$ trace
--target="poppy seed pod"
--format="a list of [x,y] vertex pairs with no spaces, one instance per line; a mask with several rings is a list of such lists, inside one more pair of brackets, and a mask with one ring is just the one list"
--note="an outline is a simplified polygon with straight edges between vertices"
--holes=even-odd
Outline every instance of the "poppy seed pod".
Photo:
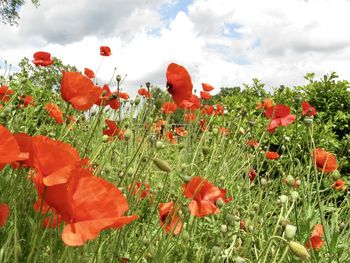
[[299,243],[294,241],[290,241],[289,243],[289,247],[295,256],[296,255],[299,259],[303,260],[307,260],[311,257],[310,256],[307,250],[304,246]]
[[313,123],[313,119],[309,117],[305,117],[304,120],[305,125],[309,127],[311,127]]
[[164,160],[158,158],[154,158],[152,159],[154,164],[161,170],[165,172],[169,173],[171,172],[171,168],[169,164]]
[[133,134],[131,129],[127,129],[124,134],[124,139],[127,141],[132,138],[132,136]]
[[116,81],[119,82],[120,82],[122,78],[121,75],[117,75],[116,77]]

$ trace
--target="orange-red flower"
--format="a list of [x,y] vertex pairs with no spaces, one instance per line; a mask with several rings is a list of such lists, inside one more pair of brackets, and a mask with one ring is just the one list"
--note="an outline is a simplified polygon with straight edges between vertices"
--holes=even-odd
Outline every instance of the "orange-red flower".
[[18,108],[25,108],[29,106],[29,105],[34,106],[35,106],[35,103],[33,101],[33,96],[26,96],[24,97],[19,97],[19,98],[22,103],[21,102],[18,106]]
[[167,114],[171,114],[175,112],[177,108],[177,105],[175,103],[169,102],[165,102],[162,106],[162,108],[161,108],[164,113]]
[[63,124],[64,122],[63,118],[63,114],[60,108],[56,104],[52,103],[47,103],[44,108],[49,112],[50,117],[54,119],[58,124]]
[[115,94],[121,98],[125,100],[129,99],[129,95],[127,93],[121,92],[114,92],[114,94]]
[[34,66],[48,66],[53,64],[53,60],[51,58],[51,54],[47,52],[39,51],[35,53],[34,52],[33,58],[35,58],[31,61],[36,65]]
[[265,99],[263,104],[261,101],[259,101],[257,106],[256,109],[261,109],[263,106],[265,110],[273,106],[273,100],[268,98],[269,99]]
[[0,228],[4,226],[6,223],[10,213],[10,209],[8,205],[4,203],[2,204],[0,204]]
[[112,109],[116,110],[119,109],[120,106],[117,98],[110,90],[109,86],[108,85],[104,85],[101,91],[101,95],[95,104],[100,106],[104,106],[109,105]]
[[186,197],[192,199],[188,207],[191,214],[198,217],[202,217],[211,214],[216,214],[220,212],[219,208],[215,204],[216,200],[222,197],[222,193],[220,189],[212,184],[208,180],[198,176],[193,176],[187,185],[185,182],[182,186],[183,192]]
[[84,68],[84,75],[89,78],[91,78],[89,79],[95,78],[95,74],[92,70],[88,68]]
[[209,92],[213,90],[214,88],[210,85],[206,83],[202,83],[202,86],[203,90]]
[[200,91],[200,95],[202,99],[207,100],[209,100],[212,96],[208,93],[210,92],[204,91]]
[[[141,199],[141,200],[146,198],[148,194],[150,189],[150,185],[146,183],[141,183],[143,182],[137,181],[132,192],[133,195],[139,195],[139,199]],[[129,190],[131,187],[132,186],[129,186]]]
[[200,130],[204,132],[207,128],[207,122],[205,118],[201,119],[203,120],[198,120],[198,124],[200,128]]
[[202,108],[202,114],[205,115],[212,115],[214,112],[214,107],[211,105],[204,105]]
[[14,91],[9,88],[7,87],[9,86],[3,85],[0,88],[0,101],[2,101],[6,102],[10,100],[10,95],[14,94]]
[[174,202],[169,202],[167,203],[160,203],[159,206],[160,222],[161,226],[165,229],[166,233],[174,233],[172,234],[177,235],[181,232],[183,224],[178,215],[179,211],[179,206],[175,205]]
[[214,112],[214,115],[224,115],[224,109],[220,104],[216,104],[216,108]]
[[192,94],[189,99],[186,99],[181,102],[180,107],[184,109],[192,110],[196,110],[200,108],[201,106],[200,100],[199,99],[197,95]]
[[25,160],[29,158],[29,154],[21,151],[21,150],[16,140],[16,139],[11,132],[4,127],[0,125],[0,171],[6,164],[11,163],[17,161]]
[[259,142],[258,142],[254,140],[249,140],[245,143],[248,145],[254,148],[257,148],[259,146]]
[[311,116],[313,116],[317,114],[316,109],[309,104],[308,102],[304,101],[302,103],[302,115]]
[[230,135],[231,132],[230,131],[228,128],[221,126],[223,127],[219,127],[219,133],[223,135]]
[[171,143],[175,143],[174,144],[176,143],[176,139],[174,135],[171,131],[166,131],[168,132],[165,132],[164,136],[167,141]]
[[334,183],[333,183],[332,187],[336,190],[340,191],[344,191],[346,189],[345,182],[344,180],[340,179],[339,179]]
[[106,119],[105,122],[108,128],[103,130],[103,134],[112,137],[119,135],[120,131],[117,127],[117,125],[115,121],[110,120]]
[[306,243],[307,250],[308,249],[310,249],[311,245],[313,249],[317,251],[324,245],[324,241],[322,240],[323,232],[323,228],[322,224],[315,224],[310,238]]
[[314,161],[316,165],[318,170],[322,172],[327,173],[334,172],[336,169],[337,171],[337,163],[335,155],[332,155],[334,154],[328,152],[321,148],[315,148],[317,149],[313,150],[311,154]]
[[140,88],[138,91],[138,93],[139,95],[144,97],[146,98],[150,98],[152,97],[150,92],[148,92],[146,88]]
[[289,107],[285,105],[277,104],[279,105],[268,107],[270,108],[265,109],[265,116],[271,120],[267,130],[272,133],[273,133],[277,127],[282,126],[287,126],[294,122],[296,118],[296,115],[291,115],[290,112],[291,112]]
[[257,173],[254,169],[250,169],[248,172],[248,176],[251,183],[253,180],[254,180],[257,175]]
[[277,152],[269,151],[268,150],[265,154],[266,158],[267,158],[271,160],[273,160],[279,158],[280,156]]
[[25,133],[15,133],[17,134],[13,134],[14,138],[15,138],[18,145],[22,153],[28,153],[28,159],[23,160],[19,160],[19,163],[23,164],[25,166],[33,168],[34,166],[34,154],[32,144],[32,137]]
[[186,122],[190,122],[196,120],[196,115],[190,112],[191,113],[185,113],[184,116],[184,121]]
[[174,63],[172,63],[168,65],[166,73],[167,82],[166,84],[168,92],[172,95],[173,99],[177,105],[178,107],[182,107],[181,105],[182,101],[187,100],[189,100],[192,94],[193,85],[189,74],[186,69],[182,66]]
[[95,86],[91,80],[78,72],[63,72],[61,83],[61,95],[64,100],[70,103],[75,109],[82,110],[86,110],[90,109],[99,98],[102,92],[102,91],[99,87]]
[[110,47],[106,46],[100,46],[100,55],[103,56],[109,56],[111,55],[111,51]]
[[188,133],[184,128],[185,127],[175,127],[175,131],[178,136],[182,137],[186,137]]

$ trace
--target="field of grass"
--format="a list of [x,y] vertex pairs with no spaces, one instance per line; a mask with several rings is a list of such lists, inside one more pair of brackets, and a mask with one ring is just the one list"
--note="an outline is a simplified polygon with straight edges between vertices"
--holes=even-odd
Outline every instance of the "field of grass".
[[168,92],[147,83],[139,90],[137,98],[129,98],[120,76],[112,77],[117,81],[102,87],[94,86],[93,72],[84,72],[89,78],[56,60],[51,66],[49,58],[41,57],[36,68],[26,59],[18,73],[2,75],[0,93],[0,262],[201,262],[350,262],[350,203],[348,191],[348,172],[349,148],[345,141],[346,131],[341,140],[323,111],[313,104],[308,93],[289,94],[287,90],[261,96],[240,92],[225,96],[211,96],[210,85],[204,84],[199,97],[194,96],[191,80],[185,68],[175,64],[169,65],[166,76]]

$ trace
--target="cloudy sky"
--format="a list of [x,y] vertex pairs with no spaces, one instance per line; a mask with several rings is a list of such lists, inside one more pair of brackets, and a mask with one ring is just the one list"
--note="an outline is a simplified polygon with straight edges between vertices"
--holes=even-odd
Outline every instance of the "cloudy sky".
[[216,87],[241,85],[243,83],[251,83],[251,78],[257,78],[266,83],[268,88],[277,87],[282,84],[292,86],[305,83],[303,76],[308,72],[314,72],[319,76],[335,71],[344,79],[350,79],[350,31],[349,0],[151,0],[59,0],[41,0],[41,4],[37,9],[29,3],[20,10],[20,26],[16,27],[0,24],[1,39],[0,44],[0,66],[6,60],[15,66],[24,55],[31,59],[34,52],[41,50],[46,51],[59,58],[65,63],[78,66],[82,71],[86,67],[96,70],[101,62],[99,46],[104,45],[111,46],[112,56],[103,58],[101,67],[97,73],[98,77],[108,82],[116,66],[118,74],[127,75],[123,89],[132,93],[142,84],[148,81],[161,87],[165,86],[165,73],[167,65],[172,62],[180,64],[187,68],[195,86],[199,89],[200,83],[207,82]]

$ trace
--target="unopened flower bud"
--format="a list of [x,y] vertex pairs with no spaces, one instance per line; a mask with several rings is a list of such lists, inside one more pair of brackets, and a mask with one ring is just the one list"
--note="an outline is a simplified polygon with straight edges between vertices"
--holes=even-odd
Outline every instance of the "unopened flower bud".
[[290,241],[289,243],[289,247],[295,256],[296,255],[299,259],[303,260],[307,260],[311,257],[310,256],[307,250],[304,246],[299,243],[294,241]]
[[311,127],[313,123],[313,119],[310,117],[305,117],[304,120],[305,125],[309,127]]
[[156,142],[156,147],[157,149],[161,149],[165,147],[164,146],[163,142],[159,141]]
[[287,224],[285,227],[285,238],[288,240],[293,240],[296,234],[297,227],[293,226],[294,225]]
[[119,82],[120,82],[122,78],[121,75],[117,75],[116,77],[116,81]]
[[219,198],[216,202],[216,206],[220,208],[224,206],[225,204],[225,203],[222,198]]
[[169,164],[164,160],[158,158],[154,158],[153,161],[154,164],[161,170],[165,172],[169,173],[171,172],[171,168]]
[[289,186],[293,186],[294,184],[294,179],[292,175],[288,175],[286,178],[286,184]]
[[127,129],[124,134],[124,139],[127,141],[131,139],[133,134],[131,129]]
[[285,195],[280,195],[279,198],[280,203],[283,204],[284,204],[288,201],[288,197]]
[[292,199],[295,201],[299,199],[299,193],[296,191],[292,191],[291,194]]
[[105,142],[107,142],[109,140],[109,136],[107,135],[103,135],[102,137],[102,141]]
[[221,232],[223,233],[227,233],[228,228],[227,225],[223,224],[225,225],[221,225]]

